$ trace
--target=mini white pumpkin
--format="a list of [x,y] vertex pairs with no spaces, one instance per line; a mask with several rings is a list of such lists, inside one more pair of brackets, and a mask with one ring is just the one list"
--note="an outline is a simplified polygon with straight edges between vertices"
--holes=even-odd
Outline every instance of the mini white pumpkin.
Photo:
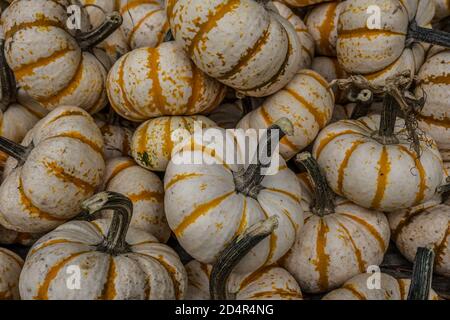
[[369,266],[381,264],[389,243],[390,232],[388,221],[383,213],[366,209],[354,204],[346,199],[338,197],[334,200],[334,195],[329,189],[318,165],[308,152],[297,156],[296,161],[306,167],[309,173],[298,175],[303,191],[302,207],[305,213],[305,224],[295,243],[288,253],[282,260],[282,264],[296,279],[304,291],[313,293],[326,292],[340,286],[346,281],[357,274],[365,272]]
[[[120,193],[128,197],[133,204],[133,215],[130,226],[134,228],[141,229],[155,236],[159,241],[163,243],[167,242],[171,232],[168,226],[164,211],[164,189],[163,184],[159,177],[153,173],[137,165],[131,158],[120,157],[112,159],[107,162],[102,190]],[[102,217],[107,217],[109,213],[105,212]]]
[[294,135],[285,137],[281,140],[280,153],[285,159],[289,159],[306,147],[313,141],[321,129],[325,127],[330,120],[333,112],[334,104],[334,94],[325,79],[316,72],[309,70],[301,70],[288,85],[278,92],[265,100],[262,106],[246,115],[238,124],[238,128],[247,129],[251,128],[258,129],[268,128],[276,120],[282,117],[286,117],[291,120],[294,127]]
[[[129,228],[132,212],[132,204],[125,196],[115,193],[103,192],[87,200],[84,205],[87,212],[93,214],[101,210],[110,209],[114,211],[112,219],[103,219],[91,221],[72,221],[60,226],[36,242],[28,255],[21,275],[19,284],[21,297],[25,300],[92,300],[96,299],[109,300],[128,300],[183,299],[187,286],[186,272],[177,254],[169,247],[158,242],[154,236],[139,229]],[[79,290],[72,290],[66,284],[71,274],[66,271],[74,264],[82,269]]]
[[9,250],[0,247],[0,300],[20,300],[19,289],[19,278],[22,268],[24,262],[18,255]]
[[141,125],[135,132],[132,141],[132,156],[139,165],[150,170],[157,171],[165,171],[168,164],[177,145],[182,142],[189,135],[194,134],[194,130],[199,130],[217,126],[214,122],[206,117],[202,116],[174,116],[170,117],[162,117],[149,120]]
[[[287,252],[292,245],[303,224],[302,210],[300,205],[301,197],[301,190],[295,174],[286,166],[284,160],[280,157],[277,172],[272,175],[262,175],[260,159],[251,165],[249,160],[244,157],[255,156],[245,151],[242,139],[235,139],[233,135],[226,134],[223,129],[213,128],[209,133],[222,140],[227,147],[227,157],[222,149],[222,143],[211,145],[202,139],[204,135],[195,135],[187,141],[185,146],[173,154],[166,171],[164,180],[165,190],[165,211],[170,226],[182,247],[193,257],[200,262],[210,264],[214,263],[219,255],[234,237],[243,233],[246,228],[269,217],[277,217],[279,226],[271,235],[269,239],[264,240],[242,259],[235,271],[241,273],[251,272],[261,267],[273,264]],[[292,126],[286,118],[271,126],[270,130],[278,130],[280,140],[284,134],[293,132]],[[262,141],[259,146],[265,150],[270,147],[267,141]],[[272,149],[269,154],[277,151]]]
[[118,124],[111,124],[98,118],[95,118],[95,121],[99,128],[102,134],[104,141],[104,150],[105,159],[111,159],[122,156],[131,156],[131,141],[133,134],[132,130]]
[[12,230],[7,229],[0,225],[0,244],[7,244],[5,245],[14,244],[18,244],[26,246],[31,246],[36,240],[42,236],[41,234],[20,233]]
[[225,94],[225,87],[215,80],[208,77],[194,65],[180,47],[174,42],[164,42],[156,48],[140,48],[132,51],[120,58],[110,71],[107,81],[107,91],[112,106],[117,113],[127,119],[138,122],[142,122],[151,118],[166,115],[191,115],[206,112],[218,106]]
[[207,74],[247,96],[266,96],[276,92],[288,83],[299,69],[302,58],[302,49],[296,32],[293,26],[272,9],[268,9],[265,4],[252,0],[213,1],[195,0],[168,0],[166,8],[172,32],[176,40],[183,48],[198,67]]
[[85,111],[76,107],[60,107],[51,112],[44,118],[38,122],[25,138],[22,146],[0,137],[2,151],[9,153],[13,157],[8,158],[4,174],[4,180],[0,187],[0,220],[2,225],[9,229],[21,232],[44,232],[50,230],[79,213],[81,202],[92,195],[101,182],[105,166],[103,155],[103,139],[101,133],[91,116]]

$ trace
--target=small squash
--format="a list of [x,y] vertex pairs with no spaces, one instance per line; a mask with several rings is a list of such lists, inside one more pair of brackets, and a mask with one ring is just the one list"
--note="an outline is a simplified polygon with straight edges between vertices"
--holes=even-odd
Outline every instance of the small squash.
[[166,115],[192,115],[211,110],[219,105],[225,94],[225,87],[196,68],[183,51],[175,42],[164,42],[156,48],[140,48],[132,51],[120,58],[110,71],[107,81],[107,91],[112,106],[117,113],[123,117],[132,121],[141,122],[151,118]]
[[339,197],[335,198],[328,186],[319,166],[309,153],[303,153],[296,156],[296,162],[306,168],[309,174],[298,174],[301,183],[304,197],[302,201],[305,213],[305,224],[295,243],[289,252],[282,260],[282,264],[296,279],[304,291],[314,293],[325,292],[338,287],[357,274],[365,272],[370,265],[378,265],[382,262],[389,243],[390,231],[388,221],[385,215],[380,212],[368,210]]
[[99,128],[102,134],[104,141],[104,151],[105,159],[111,159],[122,156],[131,156],[131,142],[133,134],[132,130],[118,124],[111,124],[98,118],[95,118],[95,121]]
[[19,244],[25,246],[31,246],[36,240],[42,236],[41,234],[20,233],[12,230],[9,230],[5,228],[0,225],[0,244],[6,245],[13,244]]
[[21,232],[46,232],[79,214],[81,202],[92,195],[97,187],[101,184],[105,166],[103,155],[103,139],[101,133],[91,116],[84,110],[74,107],[60,107],[51,112],[44,118],[38,122],[25,138],[22,146],[0,136],[0,149],[9,155],[4,174],[4,180],[0,187],[0,220],[2,225],[9,229]]
[[171,117],[162,117],[149,120],[141,125],[135,132],[132,141],[132,145],[131,149],[133,157],[139,165],[150,170],[157,171],[165,171],[168,163],[170,161],[173,152],[178,144],[184,141],[187,136],[193,134],[195,129],[199,130],[216,126],[214,122],[206,117],[202,116],[187,116],[183,117],[177,116]]
[[[162,243],[167,242],[171,232],[166,219],[164,211],[164,189],[163,184],[159,177],[153,173],[137,165],[132,159],[124,157],[121,157],[112,159],[107,162],[102,190],[120,193],[128,197],[131,201],[133,205],[133,216],[130,225],[133,228],[140,229],[152,234]],[[107,217],[108,213],[104,212],[103,217]]]
[[19,277],[24,263],[22,259],[17,255],[11,251],[0,247],[0,300],[20,300],[19,289]]
[[238,124],[238,128],[247,129],[251,128],[258,129],[263,129],[269,127],[277,119],[284,117],[289,118],[294,126],[294,134],[291,136],[286,136],[281,140],[280,153],[285,159],[289,159],[306,147],[313,141],[321,129],[325,127],[330,120],[333,112],[334,104],[334,96],[333,92],[324,78],[314,71],[308,70],[301,70],[288,85],[278,92],[265,100],[262,106],[246,115]]
[[[221,143],[213,145],[205,143],[201,135],[195,135],[173,155],[167,167],[164,180],[165,192],[165,211],[169,225],[183,248],[195,259],[203,263],[210,264],[214,263],[219,255],[234,237],[241,234],[247,227],[272,216],[278,217],[279,226],[275,232],[251,251],[237,266],[236,272],[243,273],[253,272],[261,267],[273,264],[289,250],[302,226],[301,190],[295,174],[286,165],[281,157],[278,164],[271,162],[278,170],[271,175],[264,175],[260,156],[250,163],[251,159],[245,159],[246,155],[252,157],[257,155],[244,152],[245,145],[240,144],[243,139],[234,139],[234,135],[227,134],[223,129],[212,128],[210,132],[218,139],[223,139],[228,151],[226,156]],[[271,156],[276,146],[271,145],[268,133],[277,132],[279,140],[287,133],[292,133],[293,129],[289,120],[281,119],[265,131],[259,150],[266,150]]]
[[435,262],[434,264],[436,273],[449,277],[450,275],[450,247],[448,247],[450,230],[450,201],[443,196],[438,195],[433,199],[418,206],[393,212],[388,215],[389,222],[392,232],[392,237],[397,247],[400,251],[409,261],[413,261],[418,247],[433,247],[435,252]]
[[267,96],[277,91],[286,85],[294,76],[299,69],[302,58],[302,49],[296,32],[293,26],[272,8],[268,8],[266,3],[250,0],[216,1],[192,0],[168,0],[166,8],[172,32],[176,40],[180,44],[201,71],[235,89],[242,94],[256,97]]
[[[88,213],[93,214],[99,211],[111,209],[114,213],[112,219],[103,219],[91,221],[72,221],[60,226],[35,243],[26,259],[19,283],[21,297],[25,300],[92,300],[96,299],[109,300],[128,300],[183,299],[187,286],[186,272],[178,256],[170,247],[159,243],[153,235],[138,229],[129,228],[132,212],[132,204],[128,198],[116,193],[106,192],[95,195],[82,204]],[[67,285],[71,275],[69,267],[82,267],[79,290],[72,290]]]

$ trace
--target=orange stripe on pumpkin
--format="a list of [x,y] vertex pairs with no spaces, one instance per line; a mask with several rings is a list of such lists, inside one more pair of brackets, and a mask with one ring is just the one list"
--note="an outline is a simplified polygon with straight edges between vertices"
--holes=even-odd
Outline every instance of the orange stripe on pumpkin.
[[342,196],[343,192],[343,186],[345,169],[347,168],[350,159],[352,155],[359,146],[365,142],[361,140],[358,140],[353,142],[350,148],[346,150],[344,158],[338,170],[338,179],[337,184],[338,191]]
[[327,235],[329,231],[329,227],[328,226],[323,219],[319,219],[319,225],[317,237],[316,242],[316,253],[317,259],[313,263],[315,264],[316,268],[315,268],[319,273],[318,285],[321,290],[326,291],[329,285],[329,276],[328,276],[330,261],[330,256],[326,252],[327,239]]
[[340,214],[348,218],[362,226],[376,239],[379,244],[379,245],[384,253],[386,249],[386,245],[382,237],[376,229],[376,228],[363,219],[359,217],[346,213],[342,213]]
[[170,189],[172,186],[181,181],[182,181],[193,178],[203,176],[203,174],[195,173],[188,173],[184,174],[180,174],[176,175],[166,184],[165,189],[166,190]]
[[380,158],[378,164],[379,165],[377,183],[377,189],[374,197],[372,201],[371,208],[378,209],[384,197],[385,192],[388,181],[388,176],[390,172],[390,165],[389,158],[386,146],[383,147]]
[[43,162],[43,165],[47,168],[47,172],[54,175],[57,178],[65,183],[69,183],[73,185],[86,195],[93,194],[95,190],[96,186],[77,177],[73,175],[66,172],[64,168],[58,165],[56,161],[50,162]]
[[412,152],[407,148],[405,146],[399,145],[399,149],[407,154],[412,158],[419,173],[419,179],[420,179],[418,192],[416,194],[414,205],[416,205],[421,204],[425,197],[425,192],[427,188],[426,179],[427,179],[425,171],[420,159],[417,158],[416,154]]
[[105,283],[102,292],[102,294],[96,299],[101,300],[114,300],[117,295],[117,293],[115,285],[115,281],[117,276],[117,272],[115,263],[114,258],[115,257],[111,256],[109,258],[109,265],[108,272]]

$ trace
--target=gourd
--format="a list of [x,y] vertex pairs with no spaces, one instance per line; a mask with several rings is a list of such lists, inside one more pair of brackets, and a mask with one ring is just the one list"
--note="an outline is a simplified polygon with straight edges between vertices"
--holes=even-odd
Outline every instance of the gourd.
[[400,251],[409,261],[413,261],[418,247],[430,247],[434,248],[435,256],[435,260],[434,264],[436,273],[446,276],[450,276],[450,253],[448,245],[450,230],[450,211],[449,202],[445,195],[438,195],[435,198],[423,204],[411,208],[395,211],[389,214],[388,217],[392,233],[392,237],[397,247]]
[[6,245],[13,244],[19,244],[25,246],[31,246],[36,240],[42,236],[41,234],[20,233],[12,230],[9,230],[5,228],[0,225],[0,244]]
[[140,48],[132,51],[120,58],[111,69],[107,79],[107,92],[111,105],[118,114],[131,121],[140,122],[156,117],[167,115],[192,115],[211,110],[219,105],[225,94],[225,87],[218,82],[210,78],[193,65],[181,48],[174,42],[164,42],[156,48]]
[[202,116],[174,116],[170,117],[162,117],[149,120],[137,128],[133,137],[131,148],[132,156],[139,165],[150,170],[157,171],[165,171],[174,151],[179,143],[183,142],[186,137],[197,131],[215,126],[214,122],[206,117]]
[[[348,78],[348,74],[345,71],[340,65],[336,57],[316,56],[313,60],[311,65],[311,69],[319,74],[329,83],[335,80],[340,79],[344,79]],[[349,102],[344,92],[333,86],[333,90],[335,97],[336,103],[344,103]]]
[[[333,191],[363,207],[384,211],[392,211],[420,204],[432,198],[437,188],[441,185],[443,168],[442,160],[435,142],[428,136],[424,134],[419,138],[405,129],[405,120],[396,117],[397,109],[393,96],[386,94],[382,114],[363,117],[357,120],[343,120],[332,124],[321,131],[313,146],[313,155],[325,172],[329,184]],[[417,142],[412,144],[415,151],[411,151],[411,136]]]
[[95,121],[101,132],[104,140],[104,151],[105,159],[112,159],[118,157],[131,155],[131,142],[133,134],[132,130],[123,126],[118,123],[109,123],[109,121],[104,121],[97,117]]
[[[102,190],[120,193],[128,197],[131,201],[133,205],[133,216],[130,225],[133,228],[140,229],[152,234],[162,243],[167,242],[171,232],[168,226],[164,211],[164,189],[163,184],[159,177],[147,170],[138,166],[131,158],[123,157],[119,157],[107,161]],[[109,213],[105,212],[102,217],[107,217]]]
[[302,58],[301,45],[294,27],[277,13],[273,8],[267,8],[268,1],[241,0],[225,1],[179,0],[168,0],[166,7],[172,33],[177,41],[187,53],[200,70],[246,96],[258,97],[267,96],[276,92],[287,84],[294,76],[299,69]]
[[315,5],[325,2],[331,1],[333,0],[282,0],[283,2],[292,7],[303,7]]
[[434,3],[435,1],[436,10],[435,19],[442,19],[446,17],[450,16],[450,4],[448,1],[444,0],[435,0]]
[[[440,300],[440,298],[431,287],[431,280],[433,269],[433,260],[434,256],[431,249],[420,248],[417,252],[416,261],[414,267],[413,274],[411,279],[397,279],[388,274],[381,272],[376,274],[370,273],[363,273],[356,276],[349,280],[340,288],[332,291],[323,297],[323,300]],[[374,286],[373,279],[376,277],[379,281],[376,282],[380,287],[374,287],[367,285],[370,283]]]
[[[450,36],[444,32],[426,28],[431,21],[435,11],[433,1],[425,0],[400,1],[396,0],[351,0],[345,2],[339,18],[338,28],[337,55],[339,62],[348,73],[355,74],[364,74],[366,78],[375,83],[382,84],[389,77],[405,70],[409,70],[412,76],[417,72],[423,62],[427,46],[422,43],[429,43],[450,46]],[[371,5],[380,8],[379,16],[381,20],[378,26],[374,14],[369,8]]]
[[336,57],[337,28],[339,17],[344,5],[344,2],[327,2],[318,5],[311,9],[306,18],[306,24],[309,33],[313,37],[315,44],[315,50],[317,55]]
[[286,136],[281,140],[280,153],[285,159],[289,159],[310,144],[315,138],[321,129],[325,127],[331,118],[334,106],[334,95],[326,80],[317,73],[310,70],[301,70],[288,85],[272,96],[265,100],[262,106],[246,115],[238,124],[238,128],[246,129],[250,128],[257,129],[263,129],[273,124],[274,120],[283,117],[289,118],[294,126],[294,134],[291,136]]
[[306,168],[308,173],[298,175],[303,191],[302,205],[305,213],[305,224],[295,243],[288,253],[282,260],[282,266],[294,276],[304,291],[313,293],[326,292],[338,287],[357,274],[365,272],[370,265],[380,265],[389,244],[390,233],[388,221],[383,213],[366,209],[352,203],[346,199],[334,196],[328,185],[320,167],[310,153],[305,152],[296,157],[296,163]]
[[27,135],[21,145],[0,136],[0,150],[10,155],[7,161],[4,174],[4,180],[0,187],[0,221],[3,226],[14,231],[25,232],[46,232],[79,214],[81,202],[92,195],[101,182],[105,166],[103,155],[103,139],[101,133],[91,116],[85,111],[76,107],[61,107],[54,110],[41,120],[35,126]]
[[425,104],[420,113],[418,118],[420,127],[433,137],[437,144],[439,149],[443,150],[444,159],[448,160],[447,150],[450,150],[450,128],[449,123],[450,114],[448,110],[450,106],[450,84],[449,80],[450,70],[450,50],[439,50],[437,47],[432,49],[438,49],[430,53],[427,59],[420,69],[417,78],[417,85],[415,90],[416,96],[426,95]]
[[[208,134],[214,136],[216,141],[222,141],[227,147],[227,157],[222,149],[222,143],[210,144],[202,138],[207,134],[193,136],[173,155],[167,167],[164,179],[166,216],[170,227],[181,245],[192,257],[202,263],[211,264],[215,262],[219,254],[234,237],[241,234],[248,227],[269,217],[278,217],[278,229],[245,256],[236,268],[236,272],[241,273],[252,272],[263,266],[271,265],[284,255],[294,242],[296,235],[302,228],[301,189],[295,175],[285,164],[283,159],[270,158],[270,164],[250,151],[245,152],[244,136],[227,135],[223,129],[211,128]],[[276,155],[277,141],[293,131],[292,125],[288,119],[281,119],[265,131],[258,148],[267,155]],[[272,131],[278,136],[271,137]]]
[[280,15],[291,23],[295,30],[299,39],[301,48],[301,57],[302,57],[299,69],[305,69],[310,67],[315,54],[314,49],[314,39],[308,31],[307,27],[303,21],[288,7],[281,2],[277,1],[272,1],[272,3],[277,10]]
[[164,1],[162,0],[149,1],[131,0],[121,0],[120,6],[120,12],[123,18],[123,23],[121,27],[131,49],[134,49],[144,47],[156,47],[162,43],[170,28],[164,7]]
[[75,37],[71,35],[66,25],[68,18],[66,8],[71,2],[66,0],[54,1],[39,0],[33,1],[19,0],[13,2],[1,16],[5,34],[5,46],[6,60],[13,71],[17,82],[30,96],[50,111],[61,105],[71,105],[80,107],[94,113],[105,106],[107,101],[104,86],[106,75],[106,70],[97,58],[86,50],[101,41],[121,25],[121,17],[117,14],[107,15],[105,21],[100,27],[89,32],[81,32]]
[[[92,214],[102,210],[113,210],[112,219],[102,219],[91,221],[72,221],[62,225],[36,242],[27,257],[20,278],[19,286],[22,299],[27,300],[128,300],[183,299],[187,286],[186,272],[178,256],[170,247],[159,243],[155,237],[149,233],[129,226],[132,214],[132,204],[129,199],[122,195],[110,192],[102,192],[83,202],[83,206],[86,212]],[[84,271],[80,273],[80,290],[68,289],[67,283],[71,274],[67,272],[70,266],[79,266]]]
[[11,251],[0,247],[0,279],[3,281],[0,281],[0,300],[20,300],[19,289],[19,276],[24,262],[20,257]]

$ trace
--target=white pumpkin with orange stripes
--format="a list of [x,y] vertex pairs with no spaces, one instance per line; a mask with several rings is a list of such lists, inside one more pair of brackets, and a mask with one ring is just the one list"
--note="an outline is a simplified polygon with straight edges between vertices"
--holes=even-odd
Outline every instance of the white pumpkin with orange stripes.
[[[84,221],[72,221],[60,226],[40,239],[32,248],[26,259],[19,283],[21,298],[27,300],[132,300],[183,299],[187,287],[187,277],[186,272],[177,254],[169,247],[161,243],[152,235],[136,228],[128,228],[132,213],[132,204],[125,196],[114,193],[100,193],[84,203],[85,210],[92,215],[101,210],[110,209],[114,211],[112,219],[101,219],[90,222]],[[80,266],[82,271],[80,275],[80,287],[76,290],[67,285],[73,272],[73,266]]]
[[419,119],[420,127],[433,137],[442,153],[444,160],[450,160],[447,153],[450,149],[450,56],[450,49],[446,50],[435,48],[432,49],[439,49],[431,52],[425,63],[422,66],[417,76],[417,85],[415,91],[417,96],[426,95],[425,104],[420,113]]
[[206,1],[202,0],[168,0],[166,8],[173,35],[197,66],[208,75],[235,89],[244,95],[258,97],[270,95],[285,86],[294,76],[299,69],[302,58],[302,50],[298,36],[293,26],[274,10],[266,8],[266,5],[253,0]]
[[132,51],[119,59],[110,71],[107,81],[107,91],[112,106],[118,114],[132,121],[141,122],[151,118],[166,115],[192,115],[211,110],[219,105],[225,94],[225,87],[196,68],[183,51],[175,42],[166,42],[155,48],[140,48]]
[[11,251],[0,247],[0,300],[20,300],[19,289],[19,278],[22,268],[24,261],[18,255]]
[[[210,264],[214,263],[222,251],[235,236],[243,233],[246,228],[270,217],[278,217],[278,228],[267,238],[262,241],[241,260],[234,271],[241,273],[251,272],[261,267],[273,264],[285,254],[292,245],[303,224],[303,216],[300,204],[301,190],[295,174],[286,166],[284,161],[280,156],[278,165],[273,158],[272,168],[279,169],[266,176],[259,161],[252,161],[253,166],[248,166],[255,153],[246,151],[243,136],[238,137],[220,128],[211,128],[209,133],[217,142],[212,144],[202,139],[205,135],[195,135],[173,155],[167,167],[164,181],[165,189],[165,210],[169,225],[183,248],[194,258],[200,262]],[[278,138],[293,131],[292,124],[285,119],[270,128],[281,133]],[[269,141],[261,141],[260,147],[268,147]],[[276,154],[277,150],[271,149]],[[226,150],[222,149],[225,144]]]
[[301,70],[287,86],[272,96],[265,100],[262,106],[247,115],[239,122],[238,127],[245,129],[252,128],[259,129],[266,128],[271,125],[274,121],[282,117],[286,117],[290,119],[294,126],[294,135],[284,137],[280,146],[280,153],[285,159],[289,159],[312,142],[315,138],[321,129],[325,127],[330,120],[333,112],[334,104],[334,95],[325,79],[316,72],[309,70]]
[[314,144],[313,154],[325,172],[328,182],[333,191],[364,207],[385,211],[391,211],[416,205],[431,199],[435,192],[442,182],[443,166],[441,156],[434,141],[428,135],[423,135],[420,140],[420,158],[418,159],[410,144],[409,136],[404,128],[405,124],[403,120],[398,118],[392,122],[393,135],[384,138],[379,132],[381,119],[379,115],[371,115],[357,120],[343,120],[332,124],[321,131]]
[[202,116],[174,116],[170,117],[162,117],[149,120],[141,125],[135,132],[132,141],[132,156],[139,165],[150,170],[157,171],[165,171],[173,152],[178,144],[184,141],[189,135],[194,134],[194,130],[199,130],[217,126],[214,122],[206,117]]
[[[19,0],[13,2],[1,16],[5,34],[5,50],[7,62],[13,71],[18,84],[34,99],[51,111],[59,105],[71,105],[80,107],[94,113],[104,107],[107,101],[104,85],[106,77],[106,70],[97,58],[92,54],[86,51],[82,52],[80,45],[87,46],[97,43],[93,39],[102,40],[98,32],[83,33],[75,39],[69,32],[66,25],[68,20],[67,7],[70,3],[66,0],[54,1],[39,0],[33,1]],[[113,17],[109,22],[104,24],[104,28],[116,28],[121,24]]]
[[[248,274],[237,274],[235,273],[231,275],[227,284],[228,291],[233,294],[236,300],[302,300],[302,293],[300,287],[292,276],[285,269],[275,266],[269,266]],[[185,265],[188,276],[189,284],[185,300],[210,300],[210,278],[212,267],[194,260]]]
[[434,248],[435,256],[434,268],[436,273],[449,277],[450,275],[450,249],[449,245],[450,223],[450,204],[449,200],[442,201],[439,194],[435,198],[421,205],[407,209],[396,211],[389,214],[388,217],[392,233],[392,237],[397,247],[400,251],[409,261],[413,261],[418,247],[430,247]]
[[[434,14],[434,2],[430,0],[413,0],[409,1],[393,0],[350,0],[343,3],[343,8],[339,17],[338,27],[337,56],[340,63],[347,72],[354,74],[364,74],[372,83],[381,84],[389,77],[409,69],[412,76],[417,72],[423,62],[427,46],[418,41],[429,41],[431,37],[424,36],[424,31],[433,32],[429,29],[421,28],[429,24]],[[416,23],[420,30],[416,31],[412,29],[412,23]],[[374,12],[374,8],[379,8],[380,12]],[[381,21],[376,20],[378,14]]]
[[133,134],[132,130],[118,124],[111,124],[102,120],[98,118],[94,118],[101,132],[104,140],[104,150],[105,159],[111,159],[122,156],[131,156],[131,141]]
[[[383,213],[363,208],[343,198],[335,197],[326,185],[326,181],[317,163],[310,154],[306,154],[307,159],[300,162],[308,161],[308,166],[312,166],[309,170],[314,170],[313,176],[321,175],[319,180],[313,182],[306,172],[298,175],[303,191],[302,205],[305,213],[305,224],[295,243],[289,252],[282,260],[282,264],[296,279],[304,291],[313,293],[326,292],[338,287],[355,275],[365,272],[370,265],[378,265],[382,262],[389,243],[390,232],[387,218]],[[324,193],[318,195],[318,191]]]
[[2,150],[10,155],[7,161],[4,174],[4,180],[0,188],[0,221],[6,228],[22,232],[43,232],[48,231],[79,214],[81,202],[92,195],[97,187],[101,184],[105,166],[103,155],[103,139],[101,133],[91,116],[85,111],[76,107],[60,107],[48,114],[44,119],[40,120],[25,138],[21,146],[0,137]]
[[272,3],[275,7],[280,15],[291,23],[295,30],[298,36],[300,42],[301,50],[301,61],[299,69],[309,68],[314,57],[315,52],[314,49],[314,39],[308,31],[307,27],[303,21],[287,6],[281,2],[277,1],[272,1]]
[[442,19],[446,17],[450,16],[450,2],[446,0],[435,0],[436,10],[435,19]]
[[315,50],[317,55],[330,56],[336,56],[336,48],[337,36],[338,20],[344,5],[344,2],[326,2],[314,7],[308,14],[305,21],[309,32],[313,38],[315,43]]
[[163,42],[163,40],[170,28],[164,7],[164,0],[121,0],[120,8],[120,12],[123,18],[123,23],[121,27],[131,49],[134,49],[144,47],[156,47]]
[[[106,165],[106,168],[102,190],[118,192],[128,197],[133,204],[133,216],[130,225],[131,227],[143,230],[155,236],[159,241],[163,243],[167,242],[171,232],[166,219],[164,211],[164,189],[163,184],[159,177],[153,173],[137,165],[131,158],[123,157],[119,157],[109,160]],[[110,215],[106,211],[102,216],[106,218]]]
[[[336,57],[316,56],[313,60],[311,65],[311,69],[320,74],[329,83],[334,80],[341,79],[348,79],[348,74],[342,67],[339,63]],[[333,90],[335,95],[335,99],[337,103],[346,103],[348,100],[344,92],[340,90],[334,85]]]
[[[372,273],[364,273],[354,277],[345,283],[342,287],[332,291],[323,297],[322,300],[407,300],[409,290],[411,282],[411,279],[397,279],[385,273],[379,273],[381,288],[373,288],[366,285],[373,280],[374,274]],[[429,295],[429,300],[440,300],[440,298],[435,291],[431,289]]]

